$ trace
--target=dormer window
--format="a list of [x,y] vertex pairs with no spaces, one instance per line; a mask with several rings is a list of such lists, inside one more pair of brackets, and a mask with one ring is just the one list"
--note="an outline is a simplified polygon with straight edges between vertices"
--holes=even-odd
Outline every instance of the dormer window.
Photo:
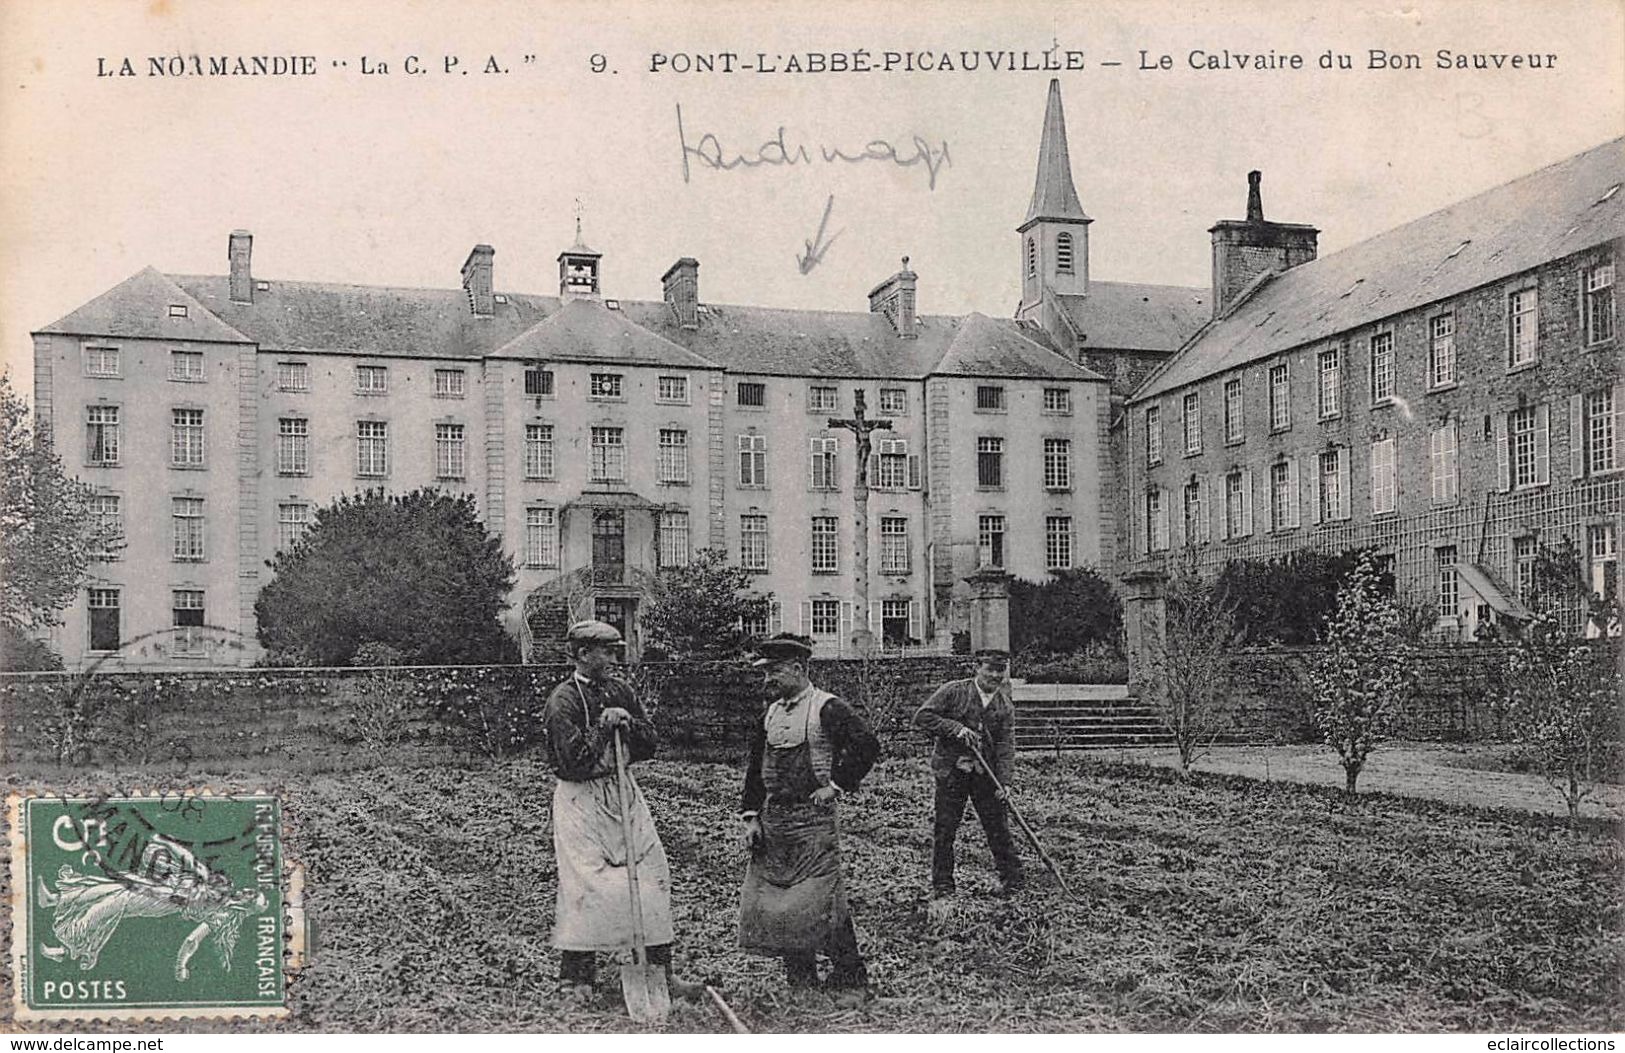
[[1056,239],[1056,262],[1057,272],[1063,274],[1072,274],[1074,270],[1074,253],[1073,238],[1070,232],[1059,232]]
[[180,304],[170,304],[168,307],[168,316],[172,318],[184,318],[188,317],[188,306]]

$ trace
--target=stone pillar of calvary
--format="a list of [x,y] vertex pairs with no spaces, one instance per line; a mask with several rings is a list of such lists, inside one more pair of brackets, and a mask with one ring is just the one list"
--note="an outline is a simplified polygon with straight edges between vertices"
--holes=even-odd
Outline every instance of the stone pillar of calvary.
[[828,418],[828,427],[849,430],[856,436],[855,516],[854,603],[853,634],[850,642],[859,654],[869,654],[873,645],[873,634],[870,628],[869,587],[868,471],[872,448],[872,433],[879,430],[891,430],[891,420],[886,418],[867,418],[865,392],[860,388],[855,395],[855,412],[852,418]]

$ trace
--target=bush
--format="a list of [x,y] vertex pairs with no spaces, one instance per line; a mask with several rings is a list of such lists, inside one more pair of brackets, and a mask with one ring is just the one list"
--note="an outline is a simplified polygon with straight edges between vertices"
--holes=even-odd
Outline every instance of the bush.
[[1099,684],[1119,684],[1127,682],[1128,673],[1127,660],[1116,648],[1100,642],[1089,644],[1080,652],[1068,654],[1023,654],[1012,673],[1031,683]]
[[1010,582],[1009,619],[1010,645],[1013,653],[1060,654],[1080,652],[1092,644],[1117,645],[1122,633],[1122,606],[1111,584],[1093,569],[1075,569],[1055,572],[1051,580],[1039,584],[1016,578]]
[[0,622],[0,672],[59,671],[64,668],[60,658],[49,646],[11,625]]

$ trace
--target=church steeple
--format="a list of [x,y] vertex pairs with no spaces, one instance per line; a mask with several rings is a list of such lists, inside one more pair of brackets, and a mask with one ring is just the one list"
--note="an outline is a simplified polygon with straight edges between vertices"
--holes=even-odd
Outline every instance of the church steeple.
[[1058,78],[1050,81],[1039,150],[1034,190],[1026,217],[1017,229],[1020,235],[1023,294],[1017,317],[1031,317],[1049,292],[1058,295],[1086,295],[1088,291],[1088,226],[1092,221],[1082,208],[1071,173],[1065,122]]

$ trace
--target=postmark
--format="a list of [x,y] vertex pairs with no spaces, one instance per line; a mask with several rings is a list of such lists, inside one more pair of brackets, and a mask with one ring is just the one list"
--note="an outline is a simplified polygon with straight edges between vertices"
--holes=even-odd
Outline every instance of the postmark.
[[280,803],[275,796],[174,790],[144,794],[69,797],[12,795],[8,800],[12,855],[12,955],[16,1019],[158,1019],[188,1017],[276,1016],[286,1014],[286,901]]

